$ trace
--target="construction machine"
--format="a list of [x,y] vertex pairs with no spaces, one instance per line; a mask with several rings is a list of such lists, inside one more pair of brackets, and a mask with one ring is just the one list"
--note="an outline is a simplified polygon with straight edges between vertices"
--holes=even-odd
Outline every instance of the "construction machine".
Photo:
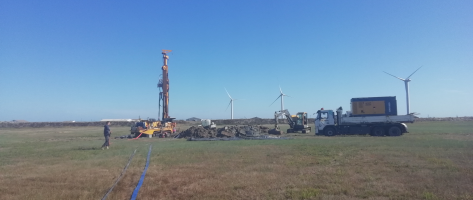
[[202,119],[201,121],[201,125],[199,125],[205,128],[216,128],[216,124],[209,119]]
[[306,112],[299,112],[295,115],[291,115],[287,109],[278,112],[277,111],[274,113],[275,121],[275,128],[268,131],[269,135],[270,134],[280,135],[282,133],[280,130],[278,118],[283,115],[285,116],[290,127],[291,128],[287,129],[287,133],[296,133],[299,131],[303,132],[301,133],[306,133],[311,132],[311,128],[309,125],[308,120],[308,116]]
[[164,127],[162,122],[152,118],[144,120],[141,120],[141,119],[132,126],[130,132],[135,137],[137,137],[141,135],[150,138],[154,136],[155,137],[168,137],[173,133],[175,132],[175,123],[173,122],[164,123]]
[[169,115],[169,88],[168,67],[167,62],[170,57],[166,54],[173,50],[162,50],[163,60],[162,73],[162,77],[159,81],[157,86],[160,90],[159,97],[159,110],[161,107],[161,101],[163,106],[162,116],[161,120],[149,119],[145,120],[141,120],[132,127],[130,131],[136,137],[141,134],[144,134],[151,138],[153,136],[168,137],[176,131],[176,124],[173,120]]

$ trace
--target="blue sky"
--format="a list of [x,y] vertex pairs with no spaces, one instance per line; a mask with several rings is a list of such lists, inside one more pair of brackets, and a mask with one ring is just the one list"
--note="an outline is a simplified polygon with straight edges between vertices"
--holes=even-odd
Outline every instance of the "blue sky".
[[411,77],[410,90],[411,112],[420,113],[419,117],[441,117],[472,116],[473,82],[473,1],[389,1],[385,0],[355,1],[140,1],[17,1],[1,0],[0,5],[0,121],[23,119],[29,121],[94,121],[106,118],[158,117],[159,91],[156,86],[161,74],[162,58],[161,49],[171,49],[169,64],[170,90],[170,116],[179,119],[194,117],[214,119],[230,119],[229,99],[224,88],[237,100],[234,104],[234,118],[271,118],[280,107],[279,101],[270,105],[279,96],[279,85],[289,97],[285,97],[285,107],[292,113],[303,111],[313,114],[320,108],[335,109],[340,106],[349,111],[351,97],[397,96],[399,115],[406,112],[405,88],[403,82],[383,73],[383,70],[405,79],[418,68],[424,66]]

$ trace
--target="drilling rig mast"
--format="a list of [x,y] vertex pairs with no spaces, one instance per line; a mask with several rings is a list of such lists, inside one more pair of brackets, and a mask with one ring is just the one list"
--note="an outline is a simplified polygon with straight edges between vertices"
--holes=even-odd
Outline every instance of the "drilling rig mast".
[[165,122],[172,121],[169,116],[169,87],[168,68],[167,62],[169,58],[170,57],[166,54],[170,52],[173,50],[162,50],[163,58],[162,74],[162,78],[158,86],[162,88],[162,92],[160,92],[160,99],[162,100],[163,104],[162,121]]
[[170,52],[173,50],[163,50],[163,68],[162,66],[163,73],[163,77],[161,80],[161,84],[157,84],[159,85],[157,86],[162,88],[162,93],[161,91],[159,95],[162,100],[163,104],[163,114],[162,119],[165,123],[169,117],[169,86],[168,67],[168,62],[169,56],[166,54]]

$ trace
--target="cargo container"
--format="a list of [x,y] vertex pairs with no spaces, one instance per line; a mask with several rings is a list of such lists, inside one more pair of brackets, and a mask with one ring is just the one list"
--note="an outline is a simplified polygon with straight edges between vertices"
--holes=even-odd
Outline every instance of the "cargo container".
[[357,116],[383,116],[388,115],[390,116],[397,115],[397,102],[395,96],[389,96],[385,97],[375,97],[353,98],[351,100],[351,104],[352,116],[356,117]]

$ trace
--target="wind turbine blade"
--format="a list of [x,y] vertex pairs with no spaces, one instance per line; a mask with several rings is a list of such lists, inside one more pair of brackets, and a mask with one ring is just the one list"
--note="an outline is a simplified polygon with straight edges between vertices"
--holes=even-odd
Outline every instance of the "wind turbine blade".
[[422,68],[422,66],[420,67],[416,70],[409,76],[405,79],[408,79],[416,72],[421,68]]
[[405,80],[403,79],[388,73],[387,72],[383,71],[384,72],[387,74],[392,76],[403,81]]
[[270,106],[273,104],[274,104],[274,102],[276,102],[282,95],[283,94],[279,95],[277,99],[273,102]]
[[227,107],[225,111],[226,111],[232,102],[232,100],[231,100]]
[[227,90],[225,89],[227,88],[224,88],[228,95],[230,99],[232,99]]
[[280,93],[283,94],[281,87],[279,85],[280,91]]

